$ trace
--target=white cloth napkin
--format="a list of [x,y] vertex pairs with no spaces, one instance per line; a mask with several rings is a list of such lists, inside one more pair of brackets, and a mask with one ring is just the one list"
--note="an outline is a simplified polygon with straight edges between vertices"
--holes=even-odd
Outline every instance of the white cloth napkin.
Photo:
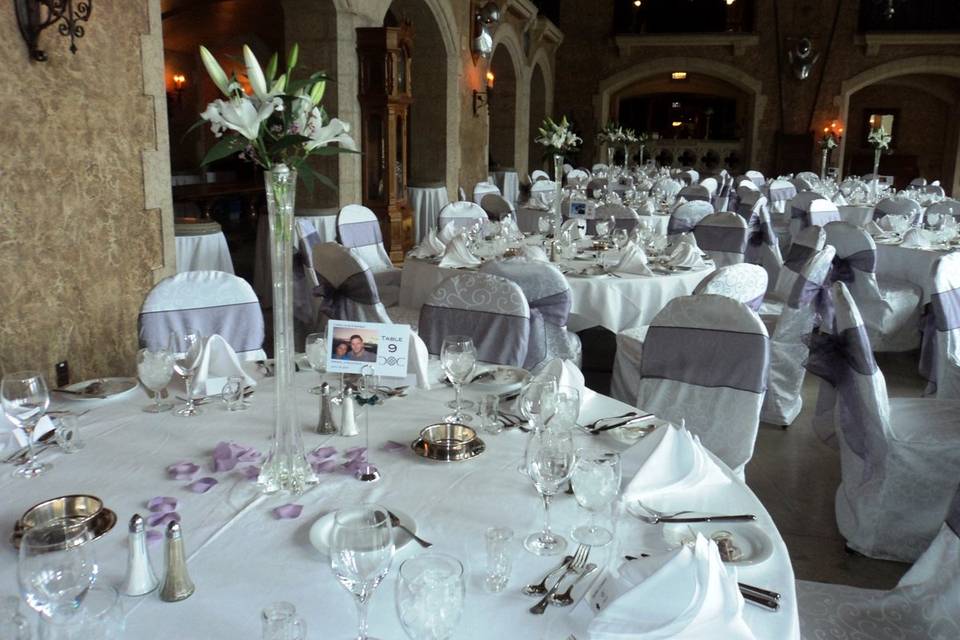
[[696,246],[682,240],[668,257],[668,262],[671,266],[678,267],[701,268],[706,266],[703,260],[699,250]]
[[529,260],[541,262],[550,262],[550,259],[545,250],[539,246],[533,245],[527,245],[523,248],[524,256]]
[[551,204],[553,199],[553,194],[546,192],[533,192],[525,208],[542,211],[550,211],[552,208]]
[[[28,442],[27,434],[22,429],[15,427],[11,423],[7,423],[2,426],[12,428],[12,431],[3,434],[12,440],[13,448],[21,448],[27,446]],[[38,421],[33,433],[34,443],[47,433],[55,429],[55,425],[53,421],[50,417],[45,415]],[[4,450],[8,447],[6,447],[0,450]]]
[[637,213],[642,216],[651,216],[656,214],[656,206],[654,201],[650,199],[645,199],[635,207]]
[[920,229],[910,229],[904,236],[900,246],[911,248],[929,248],[931,244],[925,232]]
[[481,262],[470,250],[467,246],[466,238],[460,235],[452,239],[447,246],[439,265],[440,267],[449,268],[467,268],[479,266]]
[[879,225],[875,221],[871,220],[865,225],[864,229],[873,237],[877,237],[885,235],[887,232]]
[[535,379],[540,380],[553,375],[558,381],[558,386],[569,386],[577,389],[581,396],[581,402],[583,402],[586,389],[584,376],[578,367],[572,361],[559,358],[555,358],[542,367]]
[[905,215],[895,214],[883,216],[878,223],[880,227],[886,230],[900,233],[906,230],[909,226],[909,221]]
[[223,337],[217,334],[213,334],[206,339],[204,347],[199,357],[199,361],[193,383],[193,392],[197,395],[212,395],[221,393],[228,377],[233,376],[242,376],[244,380],[244,386],[255,386],[256,382],[245,373],[235,351]]
[[573,240],[579,240],[582,238],[581,229],[579,225],[579,220],[575,218],[569,219],[562,223],[561,228],[561,232],[569,231]]
[[653,273],[647,265],[647,257],[643,249],[632,241],[626,245],[622,252],[620,260],[614,269],[615,272],[620,272],[641,275],[653,275]]
[[739,591],[735,572],[724,567],[715,543],[698,534],[693,547],[684,546],[663,556],[628,562],[622,568],[614,588],[625,590],[595,617],[589,626],[590,640],[699,640],[710,638],[729,640],[753,640],[754,636],[743,618],[744,601]]
[[699,247],[696,240],[694,233],[690,232],[686,232],[681,235],[680,242],[681,243],[689,245],[693,249],[699,251]]
[[684,428],[677,428],[671,425],[664,425],[657,428],[635,445],[636,458],[644,460],[634,477],[624,489],[623,498],[626,503],[638,501],[654,509],[682,503],[684,494],[701,491],[704,487],[728,484],[732,481],[710,457],[697,436],[693,435]]
[[438,239],[445,247],[459,234],[460,230],[456,222],[452,221],[446,224],[439,232],[437,236]]
[[435,230],[431,228],[421,243],[414,250],[411,255],[418,258],[432,258],[442,255],[445,249],[445,244],[438,238]]

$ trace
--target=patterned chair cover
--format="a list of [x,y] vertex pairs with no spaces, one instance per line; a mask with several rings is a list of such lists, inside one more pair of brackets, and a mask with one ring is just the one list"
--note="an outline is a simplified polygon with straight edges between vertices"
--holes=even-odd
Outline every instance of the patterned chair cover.
[[487,215],[489,219],[499,221],[505,216],[515,213],[514,207],[502,196],[498,194],[486,194],[483,198],[480,205]]
[[697,200],[711,202],[711,196],[709,190],[703,186],[698,184],[694,184],[683,187],[677,196],[683,198],[689,201],[693,201]]
[[[718,267],[743,263],[747,240],[747,226],[743,218],[734,213],[725,212],[710,214],[702,218],[695,226],[693,232],[700,249],[706,252]],[[763,281],[766,286],[766,273]]]
[[579,336],[567,330],[567,321],[572,303],[572,296],[569,283],[556,266],[546,263],[521,259],[486,262],[481,268],[481,272],[508,279],[519,285],[527,300],[530,310],[530,328],[527,355],[523,365],[525,369],[533,370],[544,362],[557,358],[571,360],[579,366],[582,354]]
[[467,201],[458,201],[449,203],[442,208],[438,215],[438,229],[443,230],[450,222],[454,223],[455,227],[467,227],[473,224],[478,220],[485,223],[489,218],[483,208],[478,204]]
[[683,186],[682,182],[666,177],[661,177],[654,181],[653,185],[651,187],[651,195],[655,194],[658,191],[668,198],[675,198]]
[[684,202],[676,205],[671,212],[667,232],[668,236],[673,235],[690,232],[694,230],[697,224],[704,218],[713,213],[713,207],[709,202],[699,201],[692,201],[690,202]]
[[521,367],[526,359],[530,335],[530,308],[520,286],[504,278],[484,273],[464,272],[447,278],[434,289],[420,311],[419,334],[426,344],[429,354],[440,354],[444,337],[451,335],[464,335],[473,337],[479,361]]
[[168,347],[171,333],[183,334],[188,330],[198,331],[202,336],[220,335],[233,348],[240,360],[264,360],[266,356],[262,348],[265,335],[263,315],[256,294],[246,281],[232,274],[218,271],[188,271],[163,279],[148,292],[138,317],[139,345],[154,350]]
[[752,457],[763,396],[766,390],[769,349],[767,331],[757,315],[743,304],[724,296],[699,295],[675,298],[653,319],[644,342],[637,407],[678,424],[682,419],[690,432],[699,435],[703,444],[742,477],[744,466]]
[[401,270],[394,267],[384,247],[379,220],[369,208],[361,205],[347,205],[341,209],[337,217],[337,233],[340,243],[349,249],[367,265],[373,274],[383,303],[387,306],[394,306],[398,303],[401,274]]
[[842,281],[846,284],[866,319],[867,331],[874,349],[878,351],[906,351],[919,347],[919,324],[921,291],[915,286],[906,282],[888,279],[879,285],[876,275],[876,244],[865,230],[845,222],[832,222],[824,226],[828,243],[837,249],[831,281]]
[[911,198],[900,196],[888,197],[877,202],[874,211],[874,218],[879,219],[887,215],[905,215],[910,221],[911,226],[918,227],[922,227],[923,223],[923,209],[919,203]]
[[960,253],[952,253],[940,257],[934,264],[932,272],[934,291],[923,317],[923,335],[920,365],[920,373],[929,381],[927,393],[934,393],[939,400],[960,400]]
[[811,190],[819,185],[820,179],[818,175],[811,171],[803,171],[797,173],[794,178],[794,183],[798,190],[799,191],[807,191]]
[[721,295],[742,303],[752,310],[757,311],[761,305],[767,286],[767,274],[762,268],[756,265],[742,264],[734,264],[727,266],[722,266],[709,274],[697,285],[692,295],[707,294]]

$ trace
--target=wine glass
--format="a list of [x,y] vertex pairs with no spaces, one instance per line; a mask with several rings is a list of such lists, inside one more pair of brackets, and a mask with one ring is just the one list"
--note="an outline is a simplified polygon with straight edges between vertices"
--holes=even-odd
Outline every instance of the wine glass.
[[543,215],[538,218],[538,229],[540,234],[543,238],[545,240],[549,234],[552,227],[552,220],[550,216]]
[[[326,348],[327,344],[324,334],[320,333],[310,333],[305,340],[305,353],[307,361],[313,370],[319,374],[321,379],[321,384],[323,381],[323,376],[326,371],[327,352]],[[321,394],[321,385],[310,388],[310,393],[317,395]]]
[[610,224],[609,220],[601,219],[597,219],[595,223],[595,228],[596,236],[599,238],[607,236],[610,230]]
[[183,344],[183,350],[173,347],[169,350],[177,355],[174,364],[175,371],[185,379],[187,398],[187,404],[173,413],[180,417],[191,417],[199,415],[203,412],[194,404],[193,389],[193,377],[200,360],[203,347],[203,340],[201,334],[196,331],[188,330],[179,336],[179,342],[175,333],[171,335],[171,345]]
[[138,376],[142,384],[154,394],[154,403],[143,408],[144,412],[158,413],[172,409],[173,403],[161,403],[161,394],[172,378],[174,365],[174,357],[172,353],[162,348],[152,352],[148,347],[138,350],[137,357],[137,368]]
[[48,408],[50,402],[49,391],[43,375],[35,371],[21,371],[4,375],[0,384],[0,402],[7,418],[16,426],[23,430],[28,440],[28,462],[18,467],[14,473],[15,476],[32,478],[51,468],[49,464],[39,463],[35,458],[33,433],[37,424]]
[[55,621],[64,619],[76,614],[97,576],[98,566],[89,543],[93,535],[86,522],[78,523],[63,518],[43,527],[31,527],[24,533],[20,543],[18,570],[18,578],[21,594],[28,605],[46,619]]
[[630,229],[622,228],[615,231],[613,235],[613,240],[614,244],[618,250],[622,251],[630,241],[631,237]]
[[455,411],[444,418],[445,422],[454,423],[463,423],[471,421],[471,417],[463,412],[462,395],[462,386],[470,377],[476,365],[477,355],[475,345],[470,337],[457,335],[444,337],[440,355],[442,367],[447,376],[453,384],[456,392]]
[[551,556],[561,554],[566,547],[566,540],[552,531],[550,521],[550,503],[553,495],[559,492],[561,487],[572,473],[576,459],[571,431],[564,429],[542,429],[533,433],[527,447],[527,472],[541,496],[544,505],[545,523],[542,531],[530,534],[524,541],[525,548],[532,553],[543,556]]
[[607,544],[614,538],[611,531],[596,524],[596,514],[608,508],[619,493],[621,480],[621,459],[618,453],[592,449],[582,449],[577,452],[577,459],[571,479],[571,484],[576,500],[580,506],[589,511],[591,515],[589,524],[575,528],[572,533],[573,539],[579,543],[594,546],[602,546]]
[[571,429],[576,426],[579,415],[581,398],[579,389],[575,387],[567,385],[560,385],[557,392],[554,412],[550,420],[549,425],[551,429],[558,428]]
[[397,613],[404,631],[411,640],[448,640],[453,634],[460,620],[464,605],[465,587],[462,563],[445,553],[429,552],[404,561],[400,566],[396,592]]
[[370,598],[389,571],[394,553],[394,546],[390,516],[385,508],[375,505],[362,505],[336,511],[330,538],[330,562],[332,571],[339,582],[354,598],[358,613],[358,630],[356,640],[375,640],[367,635],[367,609]]

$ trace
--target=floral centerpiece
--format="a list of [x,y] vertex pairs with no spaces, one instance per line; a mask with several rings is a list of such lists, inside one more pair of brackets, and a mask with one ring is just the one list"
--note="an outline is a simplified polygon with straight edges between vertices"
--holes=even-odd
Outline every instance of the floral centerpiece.
[[636,142],[640,144],[639,164],[643,166],[644,160],[644,150],[647,143],[652,140],[655,141],[659,139],[659,134],[655,132],[651,133],[647,132],[641,132],[636,134]]
[[551,117],[546,117],[538,130],[539,135],[534,141],[547,148],[553,155],[554,165],[554,175],[556,186],[554,202],[554,229],[558,231],[562,222],[561,209],[561,199],[563,172],[563,159],[565,153],[575,150],[583,140],[571,130],[572,128],[564,115],[559,122],[554,122]]
[[827,165],[831,151],[838,146],[837,140],[833,133],[828,129],[824,129],[824,134],[819,141],[822,155],[821,160],[821,168],[820,177],[821,181],[826,180],[826,171]]
[[614,160],[615,145],[625,143],[625,134],[624,130],[619,124],[614,121],[608,121],[603,128],[597,135],[597,140],[599,144],[606,146],[607,154],[607,163],[608,167],[613,168]]
[[235,154],[263,168],[271,239],[271,251],[275,370],[274,433],[270,452],[260,470],[258,484],[264,492],[288,491],[299,494],[317,479],[305,456],[300,427],[295,410],[293,378],[294,371],[292,258],[294,209],[297,175],[302,176],[308,187],[319,181],[333,188],[333,183],[310,166],[308,159],[316,155],[327,155],[356,150],[346,122],[328,116],[321,104],[328,78],[321,71],[295,81],[293,74],[297,64],[299,49],[295,43],[286,57],[286,71],[278,76],[278,54],[273,54],[264,70],[248,45],[242,48],[250,94],[246,92],[235,74],[228,76],[212,54],[204,47],[200,47],[201,59],[211,79],[225,97],[212,101],[202,114],[200,124],[207,121],[218,141],[205,155],[203,165]]
[[883,127],[877,127],[872,129],[868,135],[867,141],[873,147],[874,151],[873,179],[872,184],[874,195],[876,198],[879,175],[879,167],[880,157],[883,152],[890,152],[889,146],[892,140],[892,136],[885,131]]

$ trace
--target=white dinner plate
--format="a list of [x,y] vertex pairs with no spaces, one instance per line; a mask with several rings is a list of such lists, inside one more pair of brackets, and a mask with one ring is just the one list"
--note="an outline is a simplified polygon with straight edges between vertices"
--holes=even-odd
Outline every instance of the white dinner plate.
[[[79,392],[89,389],[89,394],[71,393],[59,393],[60,397],[67,399],[81,401],[94,401],[124,397],[134,392],[139,386],[138,379],[129,377],[108,377],[82,381],[64,387],[65,390]],[[96,383],[101,383],[96,387],[90,387]]]
[[[330,536],[333,525],[335,512],[331,512],[317,519],[309,531],[309,539],[311,543],[323,556],[329,556],[329,548]],[[399,527],[393,527],[395,548],[398,552],[414,540],[408,532]],[[417,525],[412,517],[398,509],[390,508],[391,512],[396,515],[401,524],[405,526],[415,533],[417,532]]]
[[[773,544],[771,539],[758,525],[751,523],[720,522],[722,523],[668,523],[662,525],[662,534],[665,541],[672,547],[687,543],[693,543],[693,534],[699,533],[710,539],[716,532],[723,531],[728,532],[732,537],[734,545],[740,549],[742,556],[740,560],[725,563],[734,566],[747,566],[759,564],[769,559],[773,553]],[[693,516],[693,514],[685,514],[681,517]]]
[[[520,367],[498,366],[485,369],[477,373],[469,384],[474,389],[487,393],[500,394],[518,389],[529,379],[530,373]],[[478,380],[478,376],[484,376]]]

